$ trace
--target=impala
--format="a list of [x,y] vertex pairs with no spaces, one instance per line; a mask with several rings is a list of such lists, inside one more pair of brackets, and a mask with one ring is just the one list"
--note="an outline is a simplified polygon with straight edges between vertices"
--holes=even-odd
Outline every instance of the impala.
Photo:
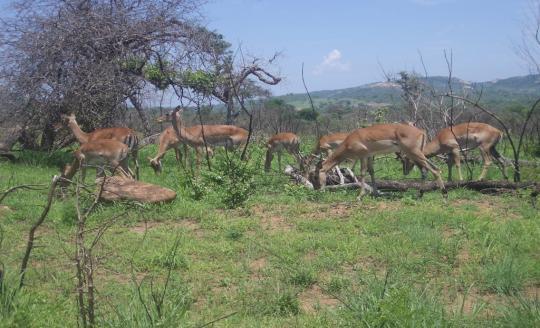
[[[401,124],[379,124],[353,131],[327,159],[315,170],[318,175],[318,188],[324,188],[326,181],[326,172],[345,160],[359,160],[361,164],[359,200],[365,195],[365,179],[366,171],[369,171],[374,191],[376,191],[376,187],[373,166],[373,160],[369,158],[375,155],[399,152],[404,154],[422,168],[431,172],[435,176],[436,181],[446,199],[447,192],[439,171],[436,166],[426,159],[422,151],[425,140],[425,134],[420,130],[412,126]],[[422,169],[423,182],[425,179],[425,173]]]
[[[187,144],[194,148],[198,148],[205,149],[205,146],[225,146],[227,149],[247,142],[248,131],[242,128],[230,125],[198,125],[187,128],[184,127],[181,115],[184,109],[178,107],[171,113],[166,114],[163,118],[164,121],[173,121],[173,114],[176,119],[176,126],[181,139]],[[199,163],[200,152],[196,152],[197,158],[197,163]]]
[[[159,147],[158,152],[154,158],[147,157],[151,166],[156,174],[160,173],[162,170],[162,164],[161,160],[169,149],[175,149],[176,161],[182,161],[182,154],[180,150],[180,146],[183,145],[184,147],[184,156],[188,157],[187,156],[187,143],[183,140],[179,140],[172,126],[167,128],[160,134],[159,141]],[[193,126],[195,127],[185,128],[192,133],[197,133],[201,126]],[[198,155],[201,151],[201,147],[195,147],[195,151]],[[208,151],[210,156],[212,156],[213,152],[209,146]]]
[[339,133],[334,133],[322,136],[319,140],[316,147],[314,151],[315,154],[324,153],[328,156],[332,153],[332,151],[338,147],[346,138],[350,133],[346,133],[338,132]]
[[[503,132],[492,126],[484,123],[472,122],[460,124],[440,130],[433,140],[424,147],[423,153],[427,158],[441,154],[448,154],[449,157],[447,162],[448,168],[448,180],[452,181],[452,165],[457,166],[459,180],[463,180],[461,169],[461,151],[479,148],[483,161],[483,167],[478,180],[483,180],[492,161],[492,158],[495,159],[496,165],[500,168],[505,179],[508,179],[505,164],[502,157],[496,149],[496,146],[503,136]],[[414,164],[407,158],[403,158],[403,163],[404,174],[408,174],[411,170]]]
[[66,164],[62,173],[62,177],[66,179],[72,179],[76,172],[81,168],[82,181],[84,181],[86,174],[86,165],[94,165],[99,166],[97,171],[102,173],[103,168],[99,168],[107,165],[113,168],[113,172],[117,169],[121,175],[133,177],[133,174],[128,166],[128,161],[129,147],[125,144],[112,139],[97,139],[99,140],[90,141],[81,145],[78,149],[73,152],[75,158],[72,164]]
[[266,144],[267,150],[266,154],[265,167],[265,171],[269,172],[271,167],[271,163],[273,159],[273,154],[277,152],[278,157],[279,171],[281,171],[281,156],[284,149],[291,154],[295,158],[297,162],[301,165],[300,145],[300,141],[297,135],[293,133],[287,132],[282,132],[284,133],[279,133],[271,137]]
[[127,145],[130,152],[133,158],[135,166],[135,174],[138,181],[139,178],[138,149],[139,140],[135,132],[131,129],[124,127],[100,128],[88,133],[82,131],[76,120],[76,118],[74,114],[67,115],[63,114],[61,116],[62,122],[70,128],[77,141],[82,145],[88,142],[106,139],[110,139],[118,141]]

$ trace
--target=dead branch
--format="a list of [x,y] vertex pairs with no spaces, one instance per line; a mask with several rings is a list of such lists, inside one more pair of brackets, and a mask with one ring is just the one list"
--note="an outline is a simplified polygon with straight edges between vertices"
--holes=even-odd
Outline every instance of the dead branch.
[[0,205],[4,199],[12,192],[16,191],[20,189],[27,190],[41,190],[45,189],[46,185],[42,184],[28,184],[24,185],[21,185],[12,187],[5,191],[1,193],[0,200]]
[[38,219],[31,228],[28,235],[27,241],[27,245],[26,249],[25,254],[21,263],[19,289],[23,288],[25,275],[30,257],[31,252],[34,246],[35,234],[37,230],[41,225],[44,221],[51,207],[54,197],[55,191],[59,177],[55,175],[52,180],[49,190],[48,196],[47,203],[42,213]]

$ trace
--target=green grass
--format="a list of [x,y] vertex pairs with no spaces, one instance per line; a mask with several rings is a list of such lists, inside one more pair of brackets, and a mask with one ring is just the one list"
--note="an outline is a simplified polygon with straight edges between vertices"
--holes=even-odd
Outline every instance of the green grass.
[[[522,327],[539,325],[540,247],[540,223],[538,211],[531,207],[526,193],[490,196],[466,190],[452,190],[445,206],[439,192],[426,193],[422,199],[416,199],[416,192],[396,193],[388,198],[365,198],[361,204],[356,201],[356,191],[317,192],[290,184],[287,177],[277,172],[277,162],[269,175],[263,173],[263,150],[257,148],[246,171],[235,171],[229,174],[246,174],[246,187],[240,195],[230,195],[234,188],[219,164],[226,155],[218,153],[212,174],[205,167],[197,178],[191,178],[175,161],[172,153],[165,156],[163,173],[157,177],[143,159],[155,152],[155,147],[147,147],[141,153],[141,180],[174,189],[178,194],[177,199],[169,204],[137,206],[127,203],[100,204],[90,219],[89,228],[97,227],[119,213],[126,212],[105,234],[95,252],[97,259],[95,274],[99,325],[111,327],[151,326],[132,280],[143,281],[141,294],[147,305],[152,305],[152,289],[161,291],[168,269],[172,270],[171,282],[167,291],[161,319],[152,323],[157,326],[196,326],[229,314],[233,315],[215,324],[220,327],[258,327],[385,326],[389,327],[448,326]],[[3,239],[0,249],[0,263],[4,265],[5,277],[0,297],[0,327],[55,327],[76,326],[75,271],[73,262],[76,213],[73,198],[56,199],[44,225],[38,231],[37,246],[32,254],[24,290],[12,297],[29,227],[37,218],[46,200],[46,190],[15,192],[2,203],[10,209],[0,209],[0,223]],[[47,184],[63,163],[69,161],[69,152],[59,152],[50,156],[23,151],[17,163],[0,162],[0,190],[26,183]],[[402,179],[399,163],[389,158],[375,161],[377,178]],[[523,180],[538,178],[538,169],[526,168]],[[500,172],[494,167],[489,170],[488,179],[501,179]],[[233,210],[230,204],[245,196],[245,204]],[[180,246],[175,256],[170,256],[170,250],[177,239]],[[480,167],[474,167],[474,177],[480,172]],[[416,171],[409,178],[419,178]]]

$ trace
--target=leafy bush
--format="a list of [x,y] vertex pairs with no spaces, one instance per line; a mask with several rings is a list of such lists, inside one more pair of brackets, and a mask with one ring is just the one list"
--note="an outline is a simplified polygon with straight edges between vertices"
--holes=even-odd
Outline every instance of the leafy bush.
[[221,202],[228,208],[234,208],[241,207],[255,191],[254,177],[256,173],[254,169],[246,162],[242,161],[236,156],[227,156],[224,158],[215,158],[213,170],[204,174],[205,179],[212,184],[220,195]]

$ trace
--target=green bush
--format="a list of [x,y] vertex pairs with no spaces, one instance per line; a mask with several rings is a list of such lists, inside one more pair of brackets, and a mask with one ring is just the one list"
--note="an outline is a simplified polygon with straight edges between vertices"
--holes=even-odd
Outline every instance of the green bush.
[[255,191],[255,186],[254,179],[256,172],[247,162],[241,161],[238,156],[231,155],[224,157],[216,157],[213,163],[213,170],[209,172],[204,173],[204,177],[214,188],[219,194],[221,202],[228,208],[237,208],[243,205]]

